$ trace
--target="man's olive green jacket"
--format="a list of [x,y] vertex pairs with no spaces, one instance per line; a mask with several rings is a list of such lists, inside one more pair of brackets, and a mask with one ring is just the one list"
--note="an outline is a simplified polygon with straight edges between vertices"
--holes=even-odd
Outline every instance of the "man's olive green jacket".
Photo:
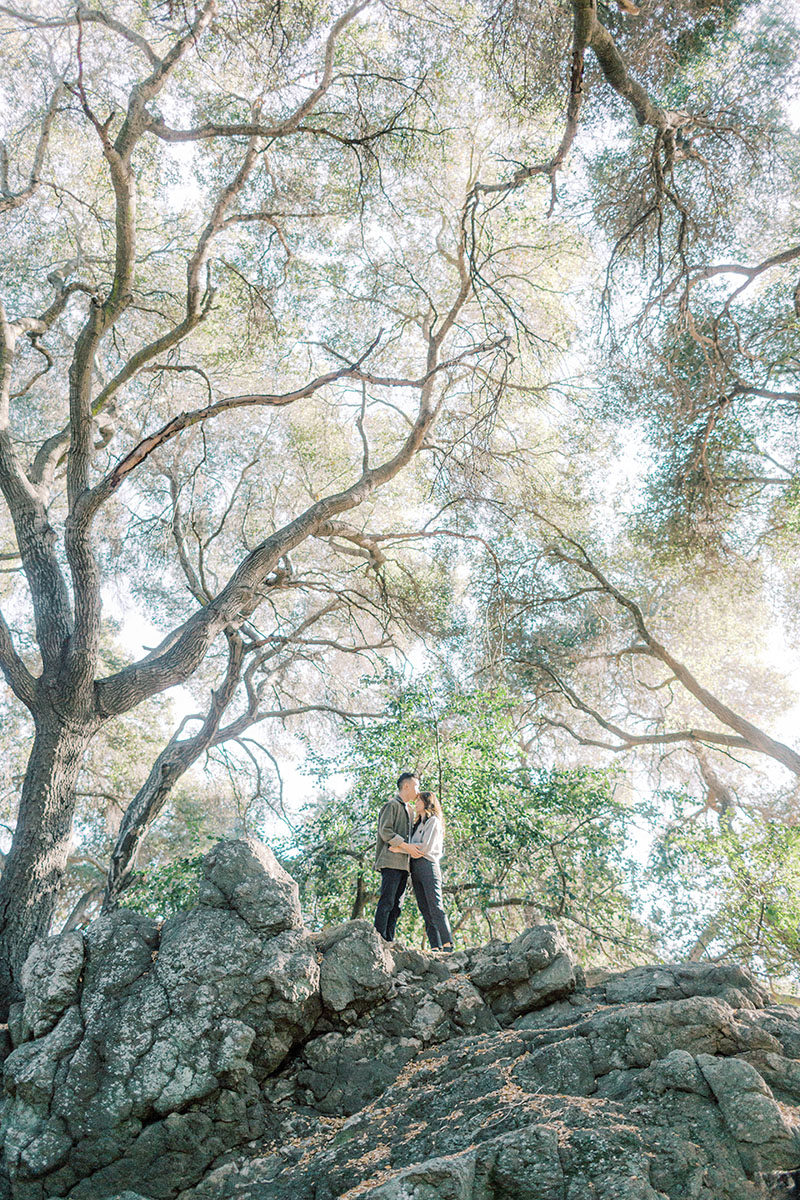
[[389,845],[410,841],[412,821],[411,814],[408,807],[400,797],[396,796],[381,808],[378,819],[375,865],[376,869],[389,868],[410,871],[409,855],[390,852]]

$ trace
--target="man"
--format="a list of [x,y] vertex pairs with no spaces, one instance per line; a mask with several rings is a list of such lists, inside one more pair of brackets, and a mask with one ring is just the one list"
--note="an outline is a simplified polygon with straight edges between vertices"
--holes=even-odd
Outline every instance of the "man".
[[420,792],[418,777],[413,773],[404,771],[397,780],[398,795],[383,806],[379,814],[378,823],[375,867],[381,872],[381,891],[375,915],[374,924],[379,933],[390,943],[394,941],[396,923],[400,913],[404,894],[409,878],[410,868],[409,855],[391,852],[390,846],[410,841],[415,802]]

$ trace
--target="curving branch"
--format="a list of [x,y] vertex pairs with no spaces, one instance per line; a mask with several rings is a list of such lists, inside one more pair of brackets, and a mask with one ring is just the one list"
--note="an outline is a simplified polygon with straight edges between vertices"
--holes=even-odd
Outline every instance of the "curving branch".
[[796,774],[800,774],[800,755],[789,747],[774,739],[727,705],[701,684],[687,667],[673,656],[666,647],[657,640],[646,625],[643,614],[639,606],[610,583],[584,551],[582,559],[573,560],[575,565],[595,578],[614,600],[631,614],[639,634],[652,656],[666,665],[678,681],[708,711],[737,735],[751,749],[771,757]]
[[608,596],[632,618],[639,641],[637,645],[630,649],[659,661],[669,669],[671,677],[709,713],[733,733],[695,729],[639,735],[623,729],[607,719],[584,701],[546,664],[536,663],[537,668],[551,678],[572,707],[590,716],[595,723],[619,740],[615,743],[600,742],[584,738],[565,725],[561,726],[580,741],[616,751],[623,751],[639,745],[656,745],[684,741],[745,749],[770,757],[795,774],[800,776],[800,754],[785,744],[776,740],[728,705],[701,683],[684,663],[680,662],[652,633],[638,604],[613,584],[591,558],[584,546],[547,521],[571,551],[566,553],[559,545],[550,546],[547,551],[554,559],[591,577]]
[[[473,247],[478,243],[476,221],[480,198],[494,195],[500,200],[536,176],[549,179],[551,194],[549,216],[555,209],[557,174],[565,167],[578,132],[584,97],[584,77],[586,53],[592,51],[607,82],[632,108],[640,126],[651,126],[657,133],[656,154],[663,149],[667,168],[680,158],[702,158],[682,134],[707,124],[688,112],[663,108],[654,102],[647,91],[632,75],[612,35],[599,18],[597,0],[570,0],[573,19],[569,90],[562,138],[552,157],[518,169],[510,179],[488,184],[476,181],[464,216],[470,226]],[[630,15],[638,15],[639,9],[628,0],[619,0],[620,8]],[[663,170],[659,165],[658,176],[663,179]]]
[[103,901],[104,911],[116,907],[120,894],[128,885],[134,872],[140,846],[179,778],[199,759],[214,742],[221,720],[239,685],[244,657],[244,642],[238,633],[228,632],[228,662],[225,676],[219,688],[213,691],[210,707],[197,734],[181,741],[178,731],[157,758],[144,783],[125,810],[111,858]]
[[473,221],[479,197],[498,193],[504,196],[536,176],[543,176],[549,179],[551,190],[550,213],[554,209],[556,198],[556,175],[566,164],[573,144],[577,135],[584,96],[583,82],[586,50],[590,42],[591,26],[581,5],[573,2],[573,36],[572,41],[569,90],[564,131],[558,147],[552,157],[539,163],[519,168],[509,180],[487,185],[477,180],[474,185],[467,211]]
[[[40,176],[49,142],[52,127],[64,89],[64,83],[61,79],[55,88],[45,111],[27,184],[17,192],[13,192],[10,187],[8,174],[9,168],[8,157],[5,143],[0,140],[0,213],[11,211],[25,204],[34,194],[40,185]],[[9,12],[10,10],[0,8],[0,12]]]
[[[268,708],[260,707],[264,683],[259,687],[254,686],[253,675],[287,648],[312,645],[324,646],[347,652],[356,652],[358,648],[348,647],[332,639],[302,637],[304,633],[340,606],[337,599],[312,612],[289,633],[246,643],[238,633],[227,631],[229,656],[226,672],[220,687],[214,690],[208,714],[185,718],[155,762],[147,778],[126,809],[111,858],[103,901],[104,911],[113,908],[132,881],[141,847],[152,825],[176,785],[189,769],[211,749],[238,740],[252,727],[270,719],[284,719],[313,712],[329,713],[351,721],[375,717],[379,713],[347,711],[334,705],[321,703]],[[221,724],[239,689],[244,683],[247,700],[246,708],[225,726]],[[199,731],[188,737],[181,737],[187,723],[200,719]],[[197,578],[189,565],[188,578]],[[247,656],[251,657],[250,665],[243,671]]]
[[[143,439],[119,462],[105,478],[82,497],[79,517],[82,522],[90,522],[98,510],[134,470],[154,452],[187,429],[240,408],[249,407],[284,407],[309,396],[331,383],[343,378],[359,378],[359,366],[377,345],[377,337],[360,358],[351,365],[315,378],[301,388],[282,394],[247,394],[225,398],[198,409],[178,414],[153,434]],[[414,386],[406,381],[399,381],[397,386]]]
[[680,310],[685,311],[689,301],[689,293],[699,282],[725,275],[734,275],[744,277],[744,281],[727,300],[726,307],[743,291],[766,271],[795,262],[800,256],[800,246],[793,246],[771,256],[759,263],[752,265],[737,263],[713,264],[691,270],[687,274],[683,271],[677,274],[673,280],[649,301],[643,312],[643,319],[655,307],[671,296],[683,282],[683,289],[680,301]]
[[685,114],[679,114],[662,108],[653,102],[645,88],[632,77],[612,35],[598,18],[596,0],[571,0],[575,23],[581,30],[586,46],[592,50],[608,83],[633,109],[640,126],[650,125],[662,133],[675,126],[677,120],[681,125],[688,119]]
[[[96,128],[108,166],[115,197],[115,263],[112,283],[107,299],[92,303],[86,323],[78,336],[70,368],[70,439],[67,468],[67,490],[71,512],[80,495],[87,487],[92,448],[91,439],[93,409],[91,399],[91,378],[97,351],[101,341],[130,303],[136,256],[136,186],[130,158],[146,127],[146,104],[158,95],[181,59],[207,26],[216,8],[216,0],[206,0],[186,34],[177,40],[163,59],[158,59],[150,75],[131,89],[126,114],[118,133],[112,142],[106,125],[99,125],[89,106],[83,89],[80,50],[81,23],[79,18],[78,62],[79,68],[77,90],[84,112]],[[248,157],[255,152],[249,147]]]
[[562,729],[581,745],[592,746],[617,753],[626,752],[641,746],[668,745],[687,741],[701,745],[709,744],[729,748],[752,749],[752,745],[741,736],[694,728],[668,733],[636,734],[607,719],[593,706],[583,699],[551,668],[543,663],[520,659],[512,659],[517,663],[534,668],[548,676],[554,683],[558,692],[567,699],[572,708],[591,717],[594,722],[618,740],[611,742],[589,737],[576,730],[563,721],[548,717],[543,718],[550,727]]
[[[218,123],[210,122],[198,127],[182,130],[170,129],[159,118],[149,117],[147,127],[149,131],[165,141],[176,142],[198,141],[221,137],[257,137],[274,140],[299,131],[302,122],[315,108],[328,91],[333,81],[333,65],[336,46],[342,32],[374,0],[356,0],[333,24],[326,40],[323,58],[323,67],[318,84],[302,102],[285,118],[273,124],[265,124],[259,121],[228,123]],[[326,130],[307,128],[301,132],[327,134]]]
[[144,37],[132,30],[117,19],[98,9],[90,9],[79,1],[75,7],[75,15],[67,17],[40,17],[6,5],[0,5],[0,13],[5,15],[32,29],[56,29],[76,26],[82,23],[95,23],[101,25],[118,34],[135,47],[143,52],[153,66],[159,65],[161,61],[157,53]]

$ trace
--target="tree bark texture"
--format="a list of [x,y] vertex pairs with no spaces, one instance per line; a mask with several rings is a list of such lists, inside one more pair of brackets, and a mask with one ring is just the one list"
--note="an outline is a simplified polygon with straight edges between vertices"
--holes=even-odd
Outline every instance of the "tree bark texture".
[[76,784],[85,751],[98,725],[90,718],[66,719],[51,708],[37,714],[35,737],[23,784],[16,830],[0,881],[0,1011],[5,1016],[9,1004],[19,998],[19,973],[33,941],[48,934],[70,849]]

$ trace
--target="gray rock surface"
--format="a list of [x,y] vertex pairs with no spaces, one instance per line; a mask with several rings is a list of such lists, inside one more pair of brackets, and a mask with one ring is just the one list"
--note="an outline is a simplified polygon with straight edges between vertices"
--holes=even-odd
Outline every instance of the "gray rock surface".
[[526,1200],[746,1200],[789,1195],[800,1167],[800,1008],[771,1004],[750,975],[739,967],[671,964],[597,976],[588,984],[558,928],[537,925],[513,940],[442,957],[384,943],[369,923],[357,920],[316,935],[301,929],[296,889],[266,848],[249,841],[219,844],[205,860],[198,906],[161,924],[122,909],[85,930],[36,943],[24,968],[24,999],[9,1020],[13,1048],[5,1060],[4,1155],[13,1200]]
[[221,842],[207,854],[204,860],[199,895],[199,904],[209,907],[231,909],[255,932],[267,936],[287,930],[302,928],[298,886],[279,864],[268,847],[253,838]]
[[766,998],[748,972],[736,965],[711,966],[701,963],[679,963],[654,966],[641,966],[611,977],[605,983],[605,995],[608,1003],[622,1004],[646,1001],[679,999],[695,995],[706,995],[719,997],[735,1008],[763,1008]]
[[543,924],[526,930],[510,943],[494,942],[468,954],[466,966],[472,982],[483,994],[502,1025],[510,1024],[515,1018],[569,995],[577,987],[576,963],[566,939],[555,925]]
[[23,967],[21,982],[26,999],[19,1012],[20,1038],[38,1037],[50,1030],[76,994],[84,960],[84,948],[82,935],[76,931],[59,937],[43,939],[34,946]]
[[384,941],[372,925],[365,921],[352,921],[316,938],[316,944],[323,953],[320,976],[320,988],[323,1005],[331,1014],[339,1014],[349,1011],[362,1012],[387,996],[391,990],[394,961]]
[[[257,1134],[266,1120],[259,1085],[310,1032],[320,1012],[318,954],[308,935],[297,927],[296,891],[286,886],[283,873],[268,851],[257,852],[249,842],[218,846],[207,858],[199,906],[159,924],[125,909],[97,920],[80,939],[79,962],[74,933],[35,945],[24,969],[30,988],[13,1032],[17,1045],[5,1061],[4,1155],[16,1197],[33,1200],[49,1196],[104,1197],[147,1186],[146,1195],[169,1197],[232,1144]],[[267,915],[255,909],[257,897],[263,897]],[[246,874],[234,882],[234,865]]]

